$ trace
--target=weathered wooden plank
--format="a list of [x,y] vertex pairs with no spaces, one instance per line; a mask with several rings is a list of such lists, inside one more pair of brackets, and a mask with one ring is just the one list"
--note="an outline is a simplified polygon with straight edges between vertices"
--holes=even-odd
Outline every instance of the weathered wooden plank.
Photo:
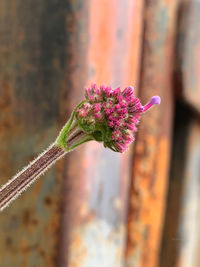
[[167,189],[171,139],[171,134],[173,114],[172,72],[176,16],[177,1],[149,1],[145,1],[144,14],[145,18],[144,25],[144,41],[142,55],[142,60],[139,93],[143,102],[146,102],[153,95],[160,95],[162,100],[161,106],[153,110],[144,116],[141,121],[136,141],[133,162],[133,174],[130,197],[130,206],[128,218],[128,233],[126,257],[126,267],[137,267],[141,266],[156,267],[158,263],[164,211],[165,209],[165,198]]
[[[96,266],[112,267],[122,266],[126,232],[126,223],[127,195],[130,176],[131,160],[131,150],[123,156],[104,149],[102,145],[92,142],[90,144],[86,144],[72,154],[69,155],[66,170],[66,176],[65,193],[66,197],[63,209],[62,266],[80,266],[91,267]],[[90,1],[89,10],[88,56],[86,61],[88,73],[87,79],[87,83],[95,82],[99,85],[102,84],[114,86],[122,85],[123,86],[134,85],[137,76],[139,65],[142,7],[134,1],[116,1],[97,0]],[[81,93],[82,88],[75,86],[74,89],[75,94]],[[74,82],[78,78],[74,76]],[[135,43],[134,50],[132,50]]]
[[[0,5],[0,158],[0,183],[2,184],[50,144],[56,137],[59,127],[61,103],[60,98],[64,91],[69,92],[70,88],[64,78],[65,67],[68,62],[66,47],[70,42],[70,27],[72,28],[74,19],[71,14],[70,5],[63,1],[36,1],[29,0],[25,2],[21,0],[11,1],[1,0]],[[1,226],[0,231],[0,266],[57,266],[56,262],[58,241],[58,233],[60,218],[60,194],[62,182],[62,161],[54,167],[42,178],[0,215]]]

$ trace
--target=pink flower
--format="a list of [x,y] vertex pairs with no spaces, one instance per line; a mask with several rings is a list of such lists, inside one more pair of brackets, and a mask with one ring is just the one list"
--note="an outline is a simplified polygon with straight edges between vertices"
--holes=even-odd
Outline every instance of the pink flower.
[[139,99],[140,98],[135,97],[133,87],[130,86],[126,88],[121,92],[119,87],[115,89],[101,85],[99,89],[96,84],[92,84],[91,88],[86,88],[85,91],[86,102],[82,106],[76,110],[76,117],[79,122],[80,127],[85,131],[93,135],[94,139],[98,141],[103,141],[105,146],[109,147],[114,151],[123,153],[127,149],[129,144],[134,140],[134,134],[137,130],[137,125],[139,122],[141,115],[148,110],[155,104],[160,104],[160,96],[155,96],[143,107]]

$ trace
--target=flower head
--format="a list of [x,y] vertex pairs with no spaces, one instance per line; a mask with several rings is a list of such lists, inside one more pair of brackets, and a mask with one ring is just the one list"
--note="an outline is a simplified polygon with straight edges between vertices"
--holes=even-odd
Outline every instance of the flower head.
[[121,91],[119,87],[113,90],[111,87],[100,86],[99,89],[95,83],[89,88],[85,88],[85,96],[86,100],[75,110],[75,116],[78,124],[81,129],[96,140],[104,142],[104,146],[108,147],[117,152],[123,153],[128,147],[128,146],[134,139],[134,134],[137,130],[137,126],[139,122],[141,115],[148,110],[155,104],[160,104],[160,96],[153,96],[149,103],[143,106],[140,101],[134,94],[134,89],[130,86]]

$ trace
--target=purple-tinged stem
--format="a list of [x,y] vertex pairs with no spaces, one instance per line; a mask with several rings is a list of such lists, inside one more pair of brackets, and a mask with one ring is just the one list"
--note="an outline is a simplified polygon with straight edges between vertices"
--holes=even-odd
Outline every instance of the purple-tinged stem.
[[58,147],[53,144],[46,151],[40,155],[32,162],[20,172],[15,176],[5,185],[0,189],[0,210],[2,210],[13,200],[18,196],[30,185],[42,174],[52,165],[60,158],[65,155],[66,151],[63,149]]
[[0,211],[1,211],[10,204],[9,203],[19,196],[29,186],[38,178],[51,166],[59,159],[74,148],[74,147],[78,145],[85,140],[88,140],[88,134],[84,133],[75,123],[69,131],[66,140],[66,149],[60,147],[55,143],[50,146],[46,151],[41,154],[26,167],[22,171],[17,174],[3,186],[0,190]]

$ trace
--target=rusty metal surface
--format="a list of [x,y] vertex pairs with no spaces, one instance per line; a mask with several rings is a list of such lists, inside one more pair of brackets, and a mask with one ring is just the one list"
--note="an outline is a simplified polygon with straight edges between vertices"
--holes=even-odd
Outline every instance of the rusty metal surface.
[[[137,89],[138,82],[142,43],[143,13],[143,0],[139,1],[132,1],[128,0],[122,1],[107,1],[105,0],[101,1],[97,0],[90,3],[90,22],[89,26],[90,34],[90,45],[88,53],[89,67],[89,82],[93,82],[94,78],[99,83],[107,83],[116,86],[120,86],[124,87],[131,84]],[[125,15],[127,19],[124,19]]]
[[184,174],[183,181],[183,190],[182,205],[180,217],[180,224],[178,236],[180,237],[178,256],[177,267],[185,267],[189,266],[196,267],[200,266],[200,258],[199,254],[200,244],[200,233],[199,229],[200,215],[200,166],[200,124],[198,120],[194,118],[194,119],[191,123],[189,131],[187,138],[186,151],[186,161]]
[[198,228],[199,216],[199,164],[200,160],[199,155],[199,118],[195,116],[192,111],[196,110],[199,117],[200,105],[200,87],[199,72],[200,68],[198,60],[200,55],[199,42],[199,37],[200,29],[199,25],[200,5],[199,1],[193,0],[181,0],[179,6],[177,24],[176,61],[175,68],[175,87],[179,100],[184,103],[177,103],[174,136],[174,147],[172,156],[171,165],[170,185],[168,195],[168,203],[166,215],[160,260],[160,266],[165,267],[172,266],[193,266],[195,267],[200,265],[199,250],[200,245],[199,240],[199,232]]
[[171,168],[169,188],[166,214],[160,262],[160,266],[165,267],[181,267],[192,266],[196,267],[200,265],[199,252],[200,241],[199,238],[199,212],[200,208],[199,203],[199,182],[200,144],[200,126],[199,122],[192,112],[181,103],[177,103],[173,143],[173,150],[171,162]]
[[[66,3],[52,0],[48,1],[36,1],[29,0],[25,2],[21,0],[13,1],[1,0],[0,5],[0,121],[0,184],[4,183],[19,170],[50,144],[55,139],[59,129],[58,124],[60,113],[60,95],[62,91],[64,68],[66,63],[65,48],[68,37],[66,33],[66,19],[69,9]],[[7,267],[13,266],[17,267],[56,266],[56,262],[60,213],[59,208],[62,177],[62,162],[60,162],[39,180],[8,208],[0,216],[0,267]]]
[[158,1],[145,1],[145,5],[144,12],[145,16],[144,27],[144,41],[142,55],[141,76],[139,92],[142,102],[146,102],[152,95],[160,95],[162,100],[161,106],[151,111],[142,118],[136,140],[133,164],[133,176],[131,186],[129,215],[128,216],[128,234],[126,256],[126,267],[138,267],[143,266],[154,267],[158,266],[158,262],[162,231],[163,218],[165,207],[165,200],[168,181],[168,174],[170,151],[172,122],[173,120],[173,103],[172,76],[173,56],[175,33],[175,25],[177,1]]
[[179,13],[177,27],[177,34],[178,32],[176,48],[177,60],[175,72],[175,79],[177,84],[177,88],[178,94],[183,100],[191,106],[199,113],[200,111],[200,65],[199,61],[200,55],[200,25],[199,21],[200,11],[200,2],[197,0],[180,0]]
[[[67,156],[67,161],[65,167],[65,174],[66,174],[64,191],[65,199],[63,203],[62,231],[60,257],[60,266],[79,267],[96,267],[100,266],[109,267],[123,266],[123,255],[125,246],[126,230],[126,222],[127,196],[130,176],[131,160],[132,151],[131,150],[123,156],[104,149],[102,145],[95,142],[91,142],[82,146],[76,151]],[[88,49],[86,64],[86,70],[88,71],[86,84],[95,81],[98,85],[102,84],[116,86],[120,85],[125,86],[136,83],[138,73],[140,54],[142,15],[142,5],[130,0],[122,1],[103,1],[98,0],[89,2]],[[78,87],[76,83],[78,77],[73,74],[73,97],[78,100],[80,92],[82,95],[82,87]],[[134,38],[134,44],[131,42]],[[126,21],[124,18],[126,13]]]

